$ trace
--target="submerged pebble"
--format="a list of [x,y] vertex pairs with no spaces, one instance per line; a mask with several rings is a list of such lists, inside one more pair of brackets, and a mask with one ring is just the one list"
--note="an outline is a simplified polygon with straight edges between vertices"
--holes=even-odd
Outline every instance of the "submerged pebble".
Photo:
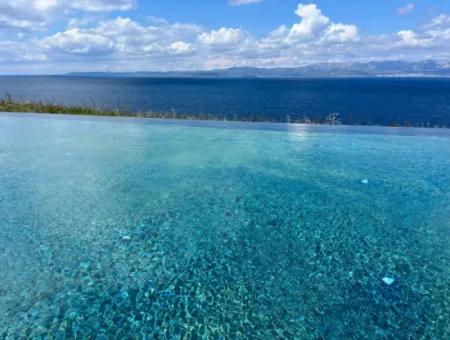
[[129,295],[129,294],[125,288],[121,288],[119,294],[120,298],[124,300],[128,299]]
[[85,262],[81,262],[80,265],[79,265],[82,270],[87,270],[89,267],[90,263],[86,261]]
[[387,285],[392,285],[395,281],[396,280],[392,277],[387,276],[383,277],[382,281]]

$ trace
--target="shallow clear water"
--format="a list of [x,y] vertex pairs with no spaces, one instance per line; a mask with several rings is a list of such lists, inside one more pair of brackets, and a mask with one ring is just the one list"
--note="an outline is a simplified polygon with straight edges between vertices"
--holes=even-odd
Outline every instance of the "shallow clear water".
[[350,131],[290,126],[279,130],[226,127],[212,123],[169,123],[124,119],[96,119],[2,114],[0,118],[0,338],[47,337],[150,338],[157,334],[160,338],[266,338],[450,338],[450,133],[441,132],[439,137],[424,130],[411,137],[403,130],[354,128]]

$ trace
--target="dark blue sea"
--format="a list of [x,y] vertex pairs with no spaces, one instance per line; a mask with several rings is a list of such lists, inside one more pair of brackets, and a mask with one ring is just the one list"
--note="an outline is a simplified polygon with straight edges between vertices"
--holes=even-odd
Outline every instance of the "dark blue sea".
[[319,121],[331,113],[340,113],[340,122],[348,124],[401,125],[426,126],[450,126],[450,79],[436,78],[375,78],[317,79],[262,79],[142,78],[117,78],[46,76],[20,77],[0,77],[0,96],[10,94],[15,99],[52,102],[73,105],[82,105],[125,110],[135,112],[171,112],[179,114],[210,115],[220,118],[243,120],[259,120],[286,121],[288,115],[291,121],[302,121],[307,118]]

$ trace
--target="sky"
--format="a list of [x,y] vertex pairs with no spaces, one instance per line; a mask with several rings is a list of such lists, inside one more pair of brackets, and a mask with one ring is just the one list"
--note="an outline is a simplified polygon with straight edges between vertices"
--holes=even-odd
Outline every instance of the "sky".
[[202,70],[243,66],[266,67],[292,67],[324,62],[362,62],[384,60],[450,60],[450,0],[316,0],[311,2],[295,0],[0,0],[0,74],[53,74],[82,71],[147,71]]

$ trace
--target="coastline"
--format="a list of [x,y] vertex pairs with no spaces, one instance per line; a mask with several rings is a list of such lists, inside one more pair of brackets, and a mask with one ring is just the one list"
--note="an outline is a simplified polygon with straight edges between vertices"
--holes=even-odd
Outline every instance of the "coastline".
[[448,126],[430,126],[407,124],[402,124],[398,122],[393,122],[387,125],[377,124],[363,124],[357,123],[353,124],[347,121],[342,123],[338,113],[331,113],[325,117],[317,118],[304,117],[300,118],[293,118],[288,115],[284,117],[275,118],[263,115],[243,116],[225,116],[209,114],[193,114],[173,112],[156,112],[150,111],[142,112],[138,112],[116,109],[103,109],[94,107],[82,106],[72,106],[53,103],[25,101],[16,101],[8,96],[0,101],[0,112],[9,113],[22,113],[71,115],[76,116],[118,117],[137,118],[163,120],[204,121],[246,123],[272,123],[288,125],[329,126],[355,126],[378,127],[401,128],[436,129],[450,130]]

